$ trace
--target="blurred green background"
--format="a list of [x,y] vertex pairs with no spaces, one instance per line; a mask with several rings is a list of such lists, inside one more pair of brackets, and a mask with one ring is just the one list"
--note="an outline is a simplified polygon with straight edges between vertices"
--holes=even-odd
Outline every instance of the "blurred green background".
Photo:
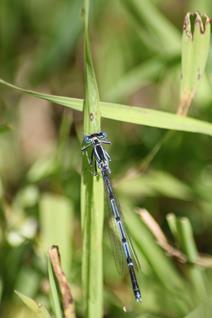
[[[59,243],[62,256],[63,266],[72,288],[78,316],[83,317],[81,305],[81,260],[80,195],[82,114],[49,103],[25,96],[1,86],[0,91],[0,124],[7,124],[9,129],[1,130],[0,138],[0,316],[4,318],[35,317],[20,301],[13,291],[17,290],[42,303],[51,311],[46,259],[48,246]],[[103,120],[102,125],[112,143],[109,152],[112,158],[113,180],[141,263],[141,276],[144,304],[135,307],[127,277],[120,277],[116,271],[112,249],[106,235],[104,241],[104,317],[211,317],[212,270],[190,264],[182,264],[166,255],[142,221],[131,212],[139,208],[146,208],[157,221],[172,244],[183,250],[183,244],[172,235],[165,216],[172,211],[177,217],[186,217],[190,220],[198,251],[202,254],[212,254],[212,156],[211,137],[179,132],[174,133],[161,148],[156,157],[144,171],[140,168],[144,159],[165,134],[164,130],[127,124],[116,121]],[[181,38],[184,17],[188,11],[198,11],[212,17],[212,3],[208,0],[169,1],[95,0],[92,4],[90,29],[93,57],[100,92],[101,100],[119,102],[131,105],[139,105],[175,113],[179,102]],[[0,77],[21,86],[52,94],[83,98],[83,47],[81,10],[82,0],[21,0],[0,0]],[[210,50],[206,71],[189,114],[193,117],[212,122],[212,98],[211,94],[212,74],[212,54]],[[129,312],[124,314],[122,307],[126,302],[129,306]]]

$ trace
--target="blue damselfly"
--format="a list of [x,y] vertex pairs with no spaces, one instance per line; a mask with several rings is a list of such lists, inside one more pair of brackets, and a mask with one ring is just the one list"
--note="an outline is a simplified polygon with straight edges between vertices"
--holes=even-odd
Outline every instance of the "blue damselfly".
[[[136,266],[133,258],[134,252],[131,244],[128,238],[123,221],[121,212],[113,190],[110,178],[111,171],[110,168],[109,163],[111,159],[109,155],[105,149],[104,150],[103,144],[112,144],[108,139],[107,141],[107,136],[105,132],[99,132],[84,137],[83,142],[83,146],[81,150],[86,154],[88,162],[90,166],[94,167],[94,174],[98,176],[98,168],[101,172],[101,173],[111,209],[113,218],[115,222],[121,243],[123,252],[125,257],[135,298],[137,302],[141,302],[141,294],[138,283],[135,271]],[[89,157],[88,150],[91,149],[91,153]]]

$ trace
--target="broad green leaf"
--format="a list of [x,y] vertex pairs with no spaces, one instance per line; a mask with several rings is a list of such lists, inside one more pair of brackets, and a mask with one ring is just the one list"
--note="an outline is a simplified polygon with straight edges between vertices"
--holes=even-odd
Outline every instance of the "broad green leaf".
[[43,244],[44,250],[46,251],[53,245],[58,245],[60,249],[62,262],[63,267],[68,277],[70,269],[71,251],[71,247],[72,221],[72,208],[70,203],[68,199],[62,196],[49,194],[46,194],[41,197],[40,204],[40,216],[42,232],[41,233],[41,240]]
[[[129,106],[121,104],[102,102],[100,102],[102,118],[103,117],[110,119],[117,120],[134,124],[144,125],[152,127],[181,131],[204,134],[212,136],[212,124],[189,117],[185,117],[178,115],[137,106]],[[74,98],[53,95],[40,93],[35,91],[23,89],[0,79],[0,83],[10,87],[18,90],[26,94],[31,95],[38,98],[44,99],[57,104],[71,108],[75,110],[82,111],[83,107],[83,100]]]
[[[85,155],[83,158],[83,171],[81,181],[81,214],[83,237],[82,273],[82,285],[85,316],[89,318],[97,317],[98,318],[102,317],[103,290],[102,257],[103,213],[104,215],[104,196],[103,183],[101,178],[97,178],[92,176],[88,169],[88,163]],[[85,80],[85,98],[83,106],[84,132],[85,135],[100,131],[101,129],[101,114],[98,89],[90,49],[88,29],[90,0],[84,0],[84,58]]]
[[55,315],[56,318],[63,318],[63,315],[61,307],[60,296],[59,292],[57,288],[57,283],[56,283],[52,267],[49,257],[48,260],[48,270],[49,280],[51,288],[52,302],[53,308]]
[[18,296],[29,309],[36,314],[38,318],[51,318],[50,314],[48,312],[44,306],[35,302],[34,300],[17,291],[14,292],[18,295]]
[[181,98],[178,113],[183,115],[187,114],[192,101],[195,95],[200,82],[202,80],[209,51],[210,41],[210,29],[211,22],[209,18],[205,15],[201,15],[198,13],[193,14],[189,13],[185,16],[184,27],[182,41],[182,54],[181,77]]

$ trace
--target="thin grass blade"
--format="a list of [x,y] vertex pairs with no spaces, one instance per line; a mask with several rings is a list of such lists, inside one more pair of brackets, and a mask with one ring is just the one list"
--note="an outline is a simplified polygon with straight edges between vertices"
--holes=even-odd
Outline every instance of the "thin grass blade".
[[[103,291],[102,251],[103,222],[104,206],[104,192],[102,179],[94,177],[88,170],[88,163],[85,155],[83,158],[81,185],[81,220],[83,236],[82,274],[83,299],[85,316],[89,318],[97,317],[98,318],[102,317]],[[86,0],[84,2],[84,57],[85,79],[85,98],[83,106],[84,130],[84,135],[88,135],[101,130],[101,115],[98,89],[90,49],[89,36],[88,31],[89,13],[90,1]]]
[[[106,118],[125,122],[134,124],[143,125],[159,128],[188,132],[205,134],[206,135],[212,136],[212,124],[208,122],[202,121],[189,117],[182,117],[182,116],[147,108],[142,107],[138,106],[132,106],[114,103],[103,102],[99,102],[99,106],[101,107],[101,115]],[[44,99],[75,110],[82,111],[83,107],[83,100],[74,98],[53,95],[40,93],[35,91],[23,89],[0,79],[0,83],[20,91],[23,93],[39,98]],[[91,111],[91,119],[93,114]]]

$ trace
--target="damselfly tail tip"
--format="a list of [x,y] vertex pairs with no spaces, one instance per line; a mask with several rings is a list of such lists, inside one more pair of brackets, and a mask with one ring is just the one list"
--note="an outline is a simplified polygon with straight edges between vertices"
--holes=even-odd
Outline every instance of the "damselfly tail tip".
[[139,292],[137,292],[135,296],[136,297],[136,301],[137,303],[141,303],[142,301],[141,293]]
[[136,298],[136,302],[138,303],[142,303],[142,298]]

